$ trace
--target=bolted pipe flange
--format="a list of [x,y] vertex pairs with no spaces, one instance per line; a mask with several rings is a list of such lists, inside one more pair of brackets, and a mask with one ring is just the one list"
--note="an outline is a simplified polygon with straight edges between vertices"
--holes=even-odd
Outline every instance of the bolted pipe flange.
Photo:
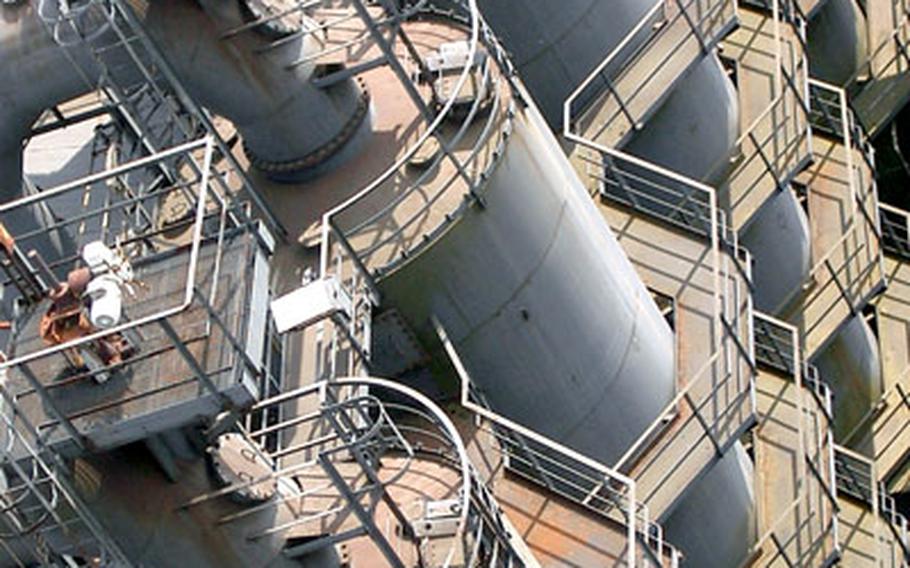
[[368,114],[370,102],[370,95],[366,85],[359,77],[357,81],[360,89],[360,95],[355,110],[338,134],[321,147],[300,158],[286,161],[272,161],[255,154],[247,144],[243,142],[243,149],[252,166],[276,181],[282,181],[286,180],[295,181],[297,175],[321,164],[339,152],[356,133]]
[[[223,487],[237,486],[237,489],[229,494],[230,498],[239,504],[250,505],[261,503],[270,499],[277,493],[277,477],[271,476],[275,470],[274,461],[260,449],[238,433],[228,433],[218,437],[212,446],[207,450],[216,480]],[[258,482],[253,482],[268,477]]]

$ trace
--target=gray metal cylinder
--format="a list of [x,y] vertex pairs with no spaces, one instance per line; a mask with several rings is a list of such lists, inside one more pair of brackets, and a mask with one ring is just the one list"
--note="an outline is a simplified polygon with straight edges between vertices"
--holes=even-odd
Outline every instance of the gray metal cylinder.
[[668,540],[682,551],[685,558],[683,566],[703,568],[724,568],[742,565],[756,539],[756,525],[753,486],[753,463],[738,441],[719,461],[712,465],[705,475],[687,489],[684,496],[662,523]]
[[573,90],[621,41],[654,3],[643,0],[511,0],[477,0],[480,11],[511,55],[512,60],[524,82],[551,128],[561,131],[563,104]]
[[[312,62],[287,69],[289,62],[323,48],[311,33],[258,53],[273,39],[253,29],[224,39],[222,33],[244,23],[240,1],[195,3],[187,0],[168,0],[148,4],[147,12],[138,14],[191,95],[214,112],[230,119],[239,129],[256,165],[275,177],[282,178],[292,171],[314,166],[340,150],[339,144],[353,135],[351,120],[362,122],[368,114],[363,110],[366,102],[357,83],[349,79],[326,88],[317,88],[310,80],[316,71]],[[0,109],[3,145],[19,144],[28,132],[28,128],[42,110],[91,90],[45,28],[32,4],[0,7]],[[86,44],[77,44],[68,51],[96,85],[99,73]],[[14,172],[3,172],[2,186],[6,196],[19,192]],[[93,40],[97,48],[115,41],[110,32]],[[136,77],[118,75],[119,80],[130,80]]]
[[727,173],[739,133],[739,113],[738,94],[716,55],[712,54],[697,63],[662,105],[624,147],[625,151],[694,179],[715,183],[723,179]]
[[[366,100],[356,80],[347,79],[325,88],[315,87],[311,81],[317,69],[313,61],[288,68],[294,61],[316,54],[324,48],[320,33],[307,34],[282,43],[279,47],[265,47],[274,39],[253,29],[226,39],[221,37],[222,32],[245,23],[240,7],[243,0],[229,2],[205,0],[198,3],[185,0],[151,2],[144,22],[150,34],[161,48],[191,95],[207,108],[230,119],[241,133],[245,147],[254,165],[278,181],[293,180],[297,171],[313,168],[336,155],[357,130],[367,123]],[[304,22],[305,26],[315,27],[315,22]]]
[[751,252],[754,263],[753,280],[755,286],[753,294],[754,305],[758,310],[771,314],[779,314],[799,292],[811,268],[811,239],[808,218],[791,188],[777,193],[763,204],[741,235],[740,242]]
[[866,30],[866,18],[855,0],[827,0],[810,21],[807,29],[808,51],[811,76],[838,85],[844,85],[854,74],[866,60],[868,56],[868,38]]
[[[880,356],[875,335],[862,315],[858,313],[845,324],[829,344],[818,353],[813,362],[817,367],[823,380],[831,387],[834,400],[834,432],[836,440],[841,441],[853,431],[883,393]],[[851,440],[860,440],[865,436],[853,435]]]
[[519,112],[501,161],[481,191],[488,201],[483,209],[469,209],[438,241],[380,282],[388,303],[397,307],[427,344],[435,340],[429,319],[434,315],[444,325],[474,381],[495,410],[596,459],[612,464],[661,412],[673,397],[675,385],[673,335],[607,224],[590,199],[554,137],[533,106]]

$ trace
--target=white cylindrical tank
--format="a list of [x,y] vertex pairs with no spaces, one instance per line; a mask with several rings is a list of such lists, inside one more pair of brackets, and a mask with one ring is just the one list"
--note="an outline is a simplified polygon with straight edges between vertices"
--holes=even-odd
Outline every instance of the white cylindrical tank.
[[712,465],[705,475],[687,489],[683,497],[662,522],[667,539],[682,550],[685,560],[683,566],[697,568],[723,568],[741,566],[756,539],[756,527],[753,485],[753,463],[738,441],[725,455]]
[[606,223],[594,205],[543,119],[533,106],[518,111],[502,159],[481,190],[487,202],[483,209],[471,208],[435,242],[380,282],[385,300],[399,310],[428,344],[435,340],[430,320],[433,315],[443,324],[474,381],[496,411],[599,460],[612,464],[663,410],[675,393],[673,334]]
[[810,72],[813,77],[837,85],[844,85],[865,62],[869,54],[866,17],[855,0],[827,0],[808,23],[807,35]]
[[[833,395],[834,425],[833,431],[836,439],[841,441],[853,431],[883,393],[880,356],[876,337],[862,314],[857,314],[848,321],[828,344],[814,358],[813,362],[817,367],[822,379],[830,386]],[[863,435],[853,435],[852,440],[863,440]]]
[[550,126],[557,131],[561,131],[563,104],[573,90],[622,40],[654,4],[646,0],[562,0],[558,2],[543,0],[477,0],[480,11],[509,53],[518,72]]
[[623,150],[691,178],[713,184],[723,179],[728,171],[739,133],[739,113],[738,94],[716,54],[710,54],[695,65],[656,112],[648,119],[643,128],[631,137]]
[[811,265],[810,232],[808,218],[791,188],[777,193],[762,205],[741,235],[740,241],[751,253],[754,264],[752,274],[754,286],[753,301],[757,310],[774,315],[779,314],[799,292],[808,275]]

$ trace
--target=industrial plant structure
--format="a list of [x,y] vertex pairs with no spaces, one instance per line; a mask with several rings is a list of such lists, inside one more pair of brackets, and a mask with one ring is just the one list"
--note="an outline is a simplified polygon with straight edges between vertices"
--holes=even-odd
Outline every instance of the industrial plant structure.
[[665,567],[908,566],[910,559],[910,241],[910,0],[0,0],[0,566],[420,567],[655,566]]

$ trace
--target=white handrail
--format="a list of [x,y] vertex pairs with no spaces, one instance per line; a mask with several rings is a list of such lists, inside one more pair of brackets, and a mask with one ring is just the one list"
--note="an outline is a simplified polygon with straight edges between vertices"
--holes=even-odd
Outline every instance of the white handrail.
[[556,441],[473,402],[470,396],[470,388],[472,381],[445,329],[438,319],[433,316],[432,321],[435,331],[443,346],[460,379],[461,406],[487,420],[581,464],[598,472],[607,478],[614,479],[626,487],[626,497],[628,501],[626,565],[634,568],[636,557],[635,549],[636,535],[635,510],[636,504],[635,481],[617,470],[563,445]]
[[572,111],[571,106],[574,101],[588,85],[590,85],[601,72],[612,62],[614,58],[626,48],[629,44],[652,19],[664,4],[664,0],[657,0],[654,4],[639,21],[626,35],[621,41],[594,69],[582,82],[579,86],[575,88],[564,103],[563,112],[563,133],[567,136],[571,133],[572,117]]
[[214,143],[212,136],[207,136],[202,139],[191,142],[152,156],[132,161],[101,174],[96,174],[61,186],[36,195],[26,196],[0,207],[0,213],[21,205],[32,203],[36,199],[58,194],[66,190],[82,187],[81,183],[90,183],[106,179],[114,175],[139,168],[169,156],[187,152],[201,147],[205,148],[203,176],[200,181],[188,270],[187,282],[184,288],[184,298],[180,304],[134,320],[126,321],[113,327],[83,336],[11,359],[0,362],[0,370],[10,368],[89,343],[110,335],[120,333],[174,316],[188,309],[193,302],[196,277],[195,270],[201,248],[202,232],[206,210],[206,193],[210,190],[208,186]]

